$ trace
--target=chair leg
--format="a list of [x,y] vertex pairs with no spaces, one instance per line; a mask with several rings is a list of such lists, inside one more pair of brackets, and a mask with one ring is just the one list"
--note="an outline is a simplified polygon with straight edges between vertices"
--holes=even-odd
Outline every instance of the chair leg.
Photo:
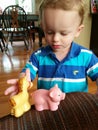
[[24,43],[26,47],[27,51],[28,49],[28,47],[26,39],[24,39]]
[[29,42],[29,38],[27,37],[30,37],[25,34],[24,38],[24,42],[27,49],[28,51],[30,49],[29,45],[30,43]]
[[3,44],[3,46],[5,49],[5,44],[3,39],[1,40]]
[[43,31],[39,26],[38,30],[39,40],[39,45],[41,48],[42,44],[42,39],[44,35]]
[[2,45],[1,40],[0,42],[0,48],[2,52],[4,51]]
[[13,33],[12,31],[10,38],[11,45],[12,47],[13,41]]
[[34,43],[35,41],[35,33],[32,33],[32,37]]
[[6,41],[4,36],[2,32],[0,34],[0,47],[2,52],[7,50],[7,48],[5,44],[5,40]]
[[42,35],[43,34],[39,33],[39,45],[41,48],[42,44]]
[[4,51],[7,51],[8,47],[8,45],[5,45],[6,40],[4,36],[3,36],[1,40],[3,45]]

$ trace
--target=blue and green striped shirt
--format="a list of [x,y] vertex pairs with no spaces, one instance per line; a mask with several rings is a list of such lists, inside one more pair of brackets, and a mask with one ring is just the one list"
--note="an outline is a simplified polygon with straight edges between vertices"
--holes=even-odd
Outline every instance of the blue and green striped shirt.
[[92,80],[96,80],[97,77],[98,79],[98,58],[89,50],[73,42],[71,47],[70,51],[66,57],[61,61],[58,60],[50,47],[50,46],[43,47],[38,50],[32,54],[29,60],[26,64],[23,70],[22,69],[23,73],[28,67],[30,69],[31,77],[32,81],[36,76],[38,73],[38,89],[49,89],[55,85],[56,84],[58,84],[59,87],[62,91],[67,93],[72,92],[87,92],[88,90],[87,76],[88,78],[89,76]]

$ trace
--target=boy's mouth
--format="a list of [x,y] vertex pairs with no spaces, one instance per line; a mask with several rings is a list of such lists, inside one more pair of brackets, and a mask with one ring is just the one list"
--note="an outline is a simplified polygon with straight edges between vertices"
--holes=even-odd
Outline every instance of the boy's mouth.
[[51,46],[55,49],[59,49],[60,47],[60,45],[53,45]]

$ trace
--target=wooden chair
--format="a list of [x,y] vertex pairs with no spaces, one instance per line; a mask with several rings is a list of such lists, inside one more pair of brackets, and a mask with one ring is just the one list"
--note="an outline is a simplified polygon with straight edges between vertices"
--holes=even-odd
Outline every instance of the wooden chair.
[[0,17],[0,48],[3,53],[6,49],[5,46],[5,41],[6,41],[2,31],[2,14]]
[[12,42],[10,43],[13,44],[13,41],[24,41],[25,45],[28,50],[29,46],[29,37],[27,25],[27,18],[25,10],[21,7],[17,5],[11,5],[7,7],[6,7],[3,12],[2,16],[3,22],[3,29],[4,33],[6,33],[8,41]]
[[6,49],[5,43],[5,39],[2,31],[0,31],[0,48],[3,53]]

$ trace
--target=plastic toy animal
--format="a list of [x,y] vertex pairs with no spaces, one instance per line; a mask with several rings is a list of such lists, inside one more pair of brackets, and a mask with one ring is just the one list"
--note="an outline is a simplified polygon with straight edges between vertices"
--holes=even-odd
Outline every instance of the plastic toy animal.
[[54,87],[49,90],[41,89],[39,89],[35,91],[31,94],[33,102],[35,106],[36,110],[40,111],[44,110],[48,110],[55,111],[58,109],[58,105],[59,105],[61,100],[64,100],[65,96],[65,93],[61,92],[61,91],[56,84]]
[[11,113],[11,115],[14,115],[16,117],[21,117],[19,116],[23,115],[23,113],[27,112],[31,107],[31,106],[29,102],[29,97],[28,88],[32,87],[33,86],[32,82],[28,82],[26,78],[27,77],[24,77],[20,78],[18,82],[19,90],[18,94],[11,97],[10,101],[12,106]]

